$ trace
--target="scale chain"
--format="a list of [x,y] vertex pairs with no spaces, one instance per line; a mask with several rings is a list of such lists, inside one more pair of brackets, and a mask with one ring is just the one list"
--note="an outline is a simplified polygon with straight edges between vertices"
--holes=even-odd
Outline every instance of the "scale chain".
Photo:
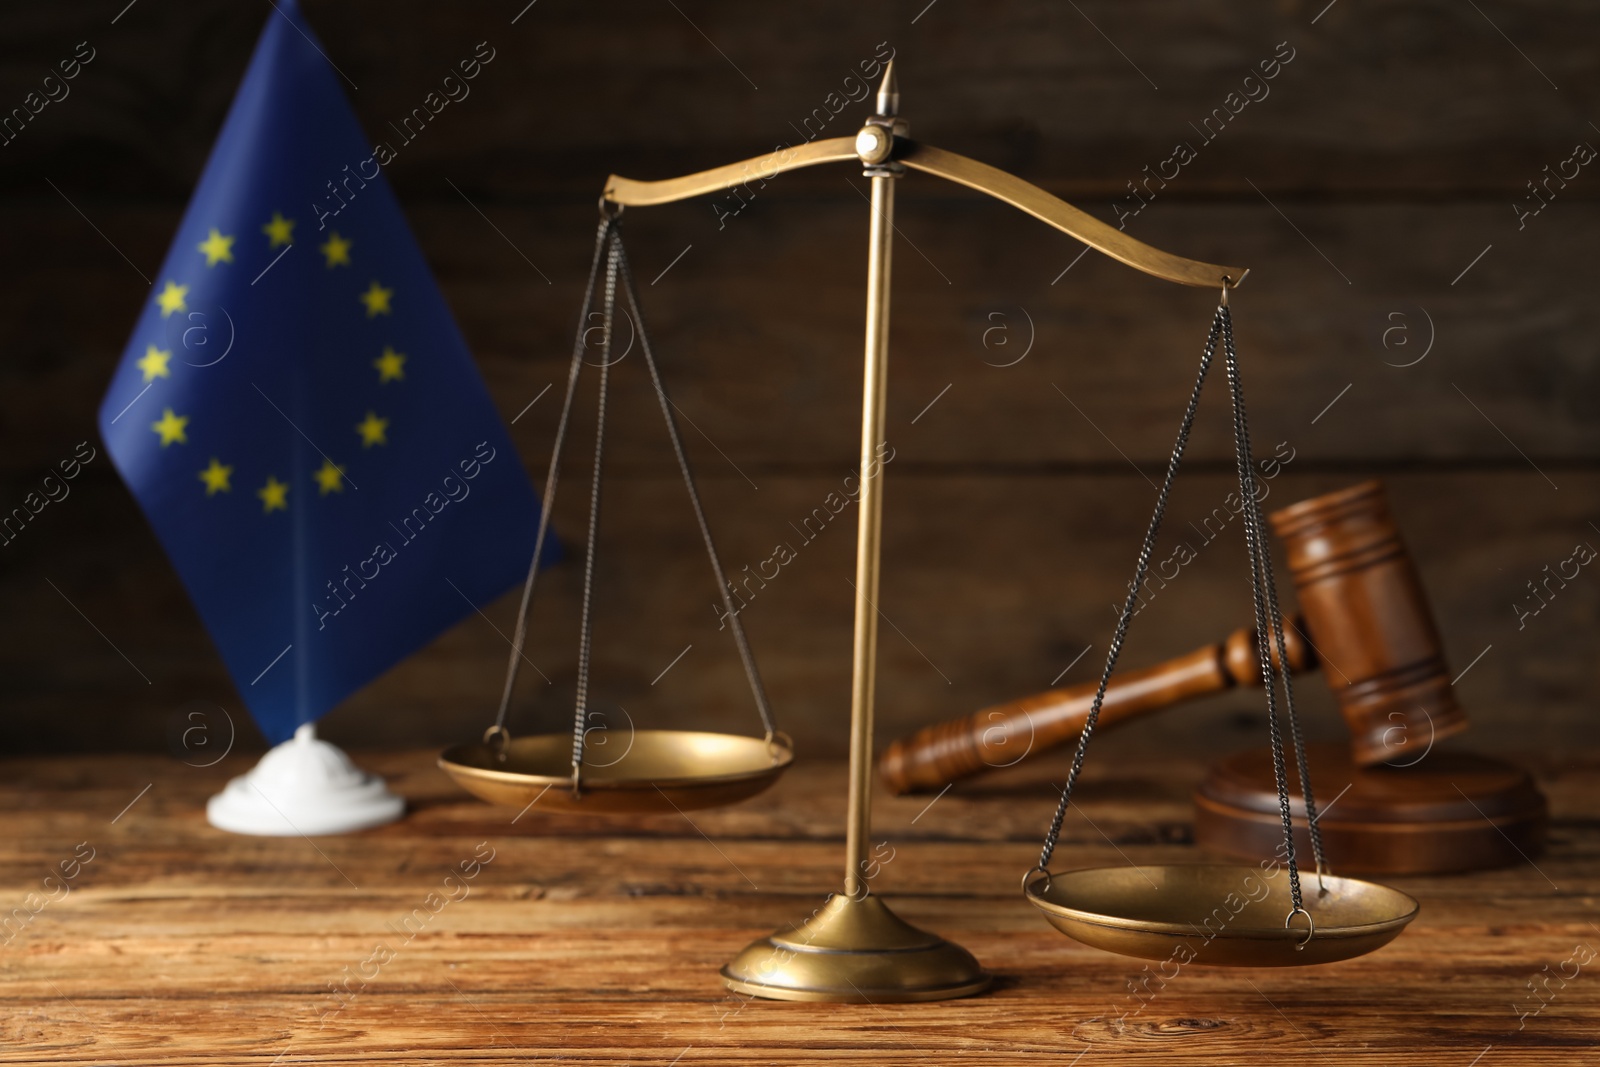
[[[1293,702],[1283,627],[1259,503],[1253,489],[1251,450],[1237,355],[1232,336],[1231,315],[1225,300],[1218,308],[1206,340],[1199,371],[1175,443],[1119,620],[1091,709],[1084,725],[1062,795],[1051,822],[1036,870],[1048,873],[1048,866],[1058,842],[1063,822],[1112,675],[1121,652],[1162,521],[1219,338],[1223,344],[1233,410],[1234,437],[1257,630],[1257,651],[1268,700],[1268,718],[1280,812],[1283,825],[1293,908],[1288,919],[1304,910],[1295,853],[1282,738],[1278,717],[1277,690],[1280,675],[1320,882],[1324,864],[1302,735]],[[1269,650],[1277,648],[1277,667]]]
[[1285,711],[1290,730],[1320,885],[1325,865],[1318,819],[1301,729],[1293,700],[1293,687],[1287,656],[1284,623],[1277,596],[1270,550],[1258,498],[1254,492],[1251,463],[1252,454],[1240,370],[1232,335],[1231,313],[1225,306],[1221,309],[1222,335],[1233,406],[1236,446],[1241,472],[1241,501],[1244,507],[1245,533],[1250,549],[1254,590],[1258,602],[1265,593],[1264,612],[1277,655],[1275,668],[1270,655],[1269,631],[1261,629],[1263,609],[1258,608],[1258,651],[1269,696],[1269,717],[1272,723],[1281,815],[1284,821],[1295,907],[1301,906],[1293,844],[1289,800],[1274,698],[1276,683],[1281,680]]
[[[1276,789],[1284,835],[1293,907],[1296,911],[1303,908],[1296,853],[1293,840],[1291,810],[1287,792],[1286,770],[1277,704],[1277,673],[1270,653],[1271,633],[1263,587],[1261,557],[1264,551],[1251,502],[1254,492],[1250,459],[1242,449],[1242,433],[1239,415],[1242,397],[1239,391],[1232,348],[1229,344],[1225,357],[1234,411],[1233,417],[1236,451],[1236,460],[1244,519],[1243,526],[1250,566],[1252,599],[1257,631],[1256,650],[1267,701],[1267,715]],[[1219,309],[1219,319],[1228,312]]]
[[559,478],[560,461],[569,423],[569,418],[583,360],[585,328],[592,306],[592,298],[599,267],[615,224],[615,216],[603,218],[597,229],[594,255],[585,290],[569,369],[567,387],[559,419],[543,496],[534,548],[522,593],[507,673],[494,727],[488,735],[497,737],[503,746],[506,739],[505,723],[525,649],[528,618],[542,551],[547,536]]
[[572,747],[572,787],[575,796],[579,793],[586,736],[585,722],[587,714],[592,655],[593,605],[593,582],[601,504],[602,460],[606,421],[609,370],[611,359],[617,276],[621,249],[616,227],[612,225],[607,258],[603,311],[601,360],[599,374],[596,437],[582,596]]
[[587,538],[572,746],[573,789],[579,790],[586,740],[593,639],[593,579],[600,506],[600,477],[618,281],[620,277],[641,348],[707,552],[734,638],[768,742],[778,736],[763,683],[729,593],[729,588],[690,468],[675,417],[645,329],[636,288],[621,237],[617,215],[606,214],[598,227],[594,254],[585,293],[543,499],[533,555],[524,585],[507,675],[495,723],[485,737],[495,739],[502,760],[510,737],[504,726],[526,644],[527,625],[542,549],[547,537],[559,476],[559,468],[586,347],[585,339],[602,258],[606,263],[602,314],[603,320],[594,481],[591,487],[590,527]]

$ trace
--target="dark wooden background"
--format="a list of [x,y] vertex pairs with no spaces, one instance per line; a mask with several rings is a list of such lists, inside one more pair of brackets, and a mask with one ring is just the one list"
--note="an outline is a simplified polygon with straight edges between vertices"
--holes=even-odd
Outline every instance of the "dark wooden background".
[[[1460,683],[1478,745],[1554,746],[1592,725],[1598,575],[1586,570],[1520,631],[1513,603],[1582,541],[1600,545],[1600,373],[1593,268],[1600,174],[1589,166],[1520,230],[1512,204],[1582,141],[1597,145],[1600,10],[1577,0],[1227,3],[1184,0],[744,4],[715,0],[532,4],[420,4],[314,1],[305,6],[369,131],[407,112],[484,39],[497,59],[387,170],[507,420],[561,375],[605,174],[660,178],[760,153],[783,141],[885,41],[899,54],[904,111],[917,137],[1015,171],[1108,220],[1128,181],[1188,140],[1199,154],[1128,227],[1136,236],[1181,254],[1254,268],[1235,305],[1258,452],[1286,441],[1296,457],[1271,485],[1270,507],[1380,474],[1421,567],[1457,672],[1479,658]],[[1097,672],[1215,297],[1147,279],[1010,210],[919,175],[900,187],[884,555],[880,738],[1050,684]],[[9,6],[0,18],[0,103],[9,109],[83,39],[98,57],[0,156],[0,509],[9,510],[94,428],[94,411],[228,105],[269,5],[117,1]],[[720,228],[710,200],[628,213],[630,247],[722,551],[732,570],[765,558],[854,468],[857,441],[867,204],[860,174],[838,165],[781,177]],[[103,456],[0,555],[0,744],[13,751],[162,748],[193,707],[225,708],[246,750],[260,741],[157,543]],[[642,374],[621,365],[598,629],[597,689],[638,723],[753,728],[754,720]],[[842,751],[847,713],[854,510],[847,511],[755,598],[744,615],[781,721],[807,753]],[[475,615],[327,717],[326,734],[365,746],[412,746],[476,737],[490,717],[507,649],[494,627]],[[1219,637],[1247,618],[1242,541],[1234,530],[1183,571],[1138,620],[1125,662],[1144,663]],[[578,575],[567,566],[544,585],[531,654],[553,681],[528,687],[517,728],[556,724],[571,705]],[[1238,694],[1157,720],[1109,745],[1232,747],[1261,736],[1256,699]],[[1216,392],[1203,410],[1170,529],[1207,513],[1228,491],[1230,443]],[[1191,129],[1286,40],[1295,58],[1210,144]],[[527,465],[542,478],[557,407],[554,389],[513,427]],[[581,537],[586,474],[574,467],[555,519],[568,541]],[[1303,683],[1319,735],[1340,730],[1322,682]],[[850,104],[823,133],[848,134],[868,108]],[[508,632],[509,597],[485,612]]]

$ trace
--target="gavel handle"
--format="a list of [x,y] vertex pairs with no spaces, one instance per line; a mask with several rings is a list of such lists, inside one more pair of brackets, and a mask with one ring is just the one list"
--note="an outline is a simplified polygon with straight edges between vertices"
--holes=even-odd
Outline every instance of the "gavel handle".
[[[957,780],[1021,762],[1028,757],[1077,739],[1088,717],[1098,682],[1054,689],[988,708],[962,718],[933,725],[889,744],[878,760],[879,775],[892,792],[899,794],[940,789]],[[1227,639],[1157,665],[1114,674],[1103,699],[1097,728],[1102,730],[1162,708],[1261,680],[1253,628],[1238,630]],[[1290,666],[1298,671],[1310,665],[1310,656],[1293,625],[1286,630]]]

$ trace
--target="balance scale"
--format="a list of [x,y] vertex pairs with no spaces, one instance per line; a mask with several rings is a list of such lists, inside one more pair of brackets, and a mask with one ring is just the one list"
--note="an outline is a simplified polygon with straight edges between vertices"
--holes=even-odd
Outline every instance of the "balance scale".
[[[862,477],[856,563],[848,807],[844,885],[808,917],[749,945],[720,971],[727,987],[740,993],[782,1000],[879,1003],[949,999],[982,992],[992,978],[965,948],[902,921],[867,885],[880,561],[883,467],[873,461],[884,435],[894,199],[897,182],[910,171],[929,174],[995,197],[1130,267],[1177,284],[1218,289],[1221,299],[1131,590],[1139,586],[1218,340],[1225,348],[1242,487],[1249,485],[1249,443],[1227,299],[1249,271],[1185,259],[1141,243],[1028,182],[975,160],[910,140],[891,60],[876,97],[876,111],[854,136],[821,140],[674,179],[643,182],[611,175],[600,200],[601,217],[537,532],[497,719],[480,742],[448,749],[439,764],[467,790],[490,802],[558,812],[661,812],[737,802],[768,788],[793,761],[792,744],[775,727],[755,663],[738,620],[642,318],[618,225],[623,209],[673,203],[803,167],[834,163],[860,164],[871,183],[861,444]],[[677,730],[638,731],[623,758],[595,760],[588,712],[593,584],[613,316],[620,291],[629,308],[764,731],[762,738]],[[1262,966],[1329,962],[1371,951],[1397,936],[1418,910],[1415,900],[1381,885],[1326,874],[1316,833],[1316,892],[1303,896],[1291,830],[1276,682],[1281,682],[1307,811],[1315,812],[1288,676],[1273,665],[1286,662],[1279,614],[1258,504],[1246,520],[1259,632],[1277,640],[1260,642],[1285,843],[1282,865],[1202,865],[1111,868],[1052,874],[1047,870],[1100,707],[1097,696],[1038,864],[1023,877],[1025,897],[1057,928],[1083,943],[1132,956],[1165,959],[1186,943],[1201,964]],[[561,454],[585,351],[584,334],[597,282],[603,293],[604,338],[599,369],[599,412],[583,592],[576,702],[571,733],[512,738],[504,725],[526,639],[526,621],[557,485]],[[1102,698],[1135,605],[1130,592],[1102,678]],[[1252,902],[1235,913],[1230,902],[1222,912],[1231,920],[1217,927],[1211,916],[1234,899]]]

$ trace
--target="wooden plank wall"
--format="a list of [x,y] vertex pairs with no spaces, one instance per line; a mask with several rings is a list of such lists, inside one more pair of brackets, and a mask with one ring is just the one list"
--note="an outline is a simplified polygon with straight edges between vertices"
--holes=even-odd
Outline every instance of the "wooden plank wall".
[[[1532,216],[1527,185],[1600,138],[1593,51],[1600,11],[1576,1],[1363,4],[1350,0],[930,3],[537,2],[443,5],[308,0],[305,6],[369,131],[405,114],[482,40],[495,60],[386,170],[508,420],[562,374],[604,175],[663,177],[756,154],[814,131],[848,134],[867,106],[835,107],[859,64],[894,49],[914,135],[1018,172],[1113,223],[1138,204],[1128,187],[1188,145],[1192,158],[1125,223],[1136,236],[1180,253],[1254,268],[1235,305],[1258,451],[1291,453],[1269,506],[1382,475],[1433,598],[1479,745],[1551,746],[1593,722],[1597,578],[1585,571],[1520,629],[1514,605],[1581,540],[1600,545],[1600,368],[1592,266],[1600,176],[1585,167]],[[1144,278],[1009,210],[916,175],[901,186],[889,424],[880,737],[1046,685],[1096,674],[1214,299]],[[853,509],[804,542],[796,528],[853,471],[860,392],[865,181],[845,166],[774,180],[733,216],[712,200],[628,213],[629,243],[725,559],[737,571],[790,544],[797,558],[752,599],[744,615],[782,723],[806,752],[841,752],[848,704]],[[179,5],[110,3],[14,7],[0,17],[0,102],[17,101],[83,39],[97,51],[70,91],[1,150],[0,503],[9,508],[94,430],[93,413],[260,29],[272,8],[210,1]],[[260,742],[154,538],[103,457],[0,554],[0,743],[10,750],[161,749],[193,707],[226,708],[245,748]],[[638,367],[622,365],[600,598],[598,690],[641,723],[754,727],[736,662],[711,608],[714,593]],[[328,717],[327,734],[371,747],[434,744],[478,735],[496,696],[513,606],[508,597],[469,619]],[[1219,637],[1247,617],[1241,540],[1230,530],[1140,615],[1126,662],[1147,662]],[[544,586],[531,653],[547,675],[518,710],[524,731],[565,717],[575,662],[576,576],[569,567]],[[1260,734],[1256,700],[1238,694],[1162,720],[1133,745],[1233,747]],[[1216,395],[1204,410],[1169,529],[1205,515],[1227,492],[1230,441]],[[514,426],[525,462],[542,477],[557,408],[547,395]],[[555,521],[569,540],[581,536],[585,473],[572,470]],[[1318,734],[1341,729],[1321,682],[1306,681]],[[1256,96],[1208,140],[1196,127],[1247,91]]]

